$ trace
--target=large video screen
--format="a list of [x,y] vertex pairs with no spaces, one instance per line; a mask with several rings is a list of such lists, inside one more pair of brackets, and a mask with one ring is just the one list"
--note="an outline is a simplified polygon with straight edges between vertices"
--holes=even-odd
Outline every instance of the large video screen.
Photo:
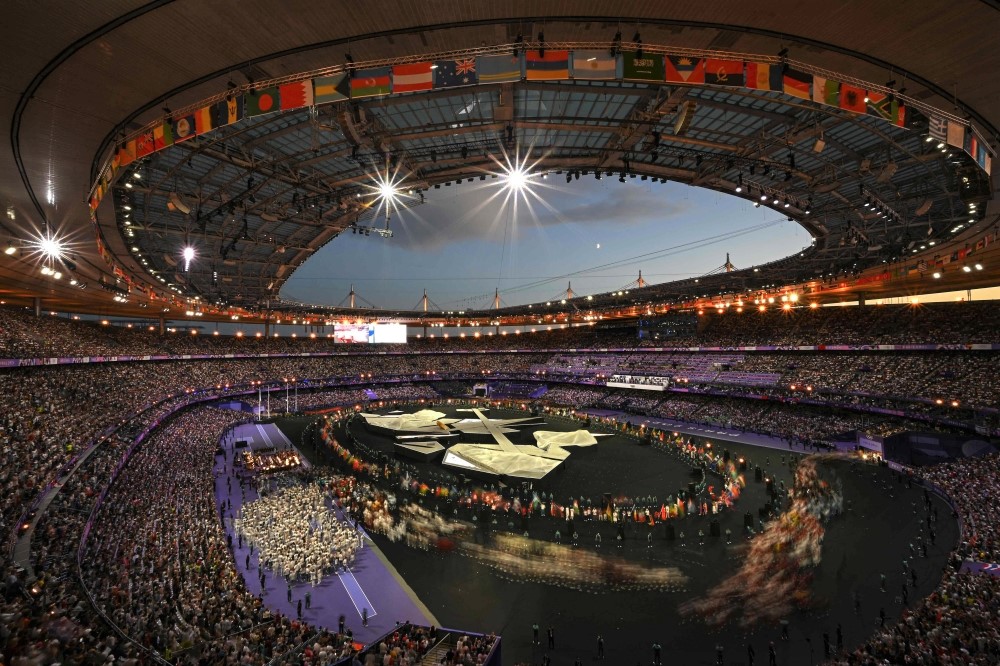
[[405,324],[391,323],[375,323],[371,324],[365,323],[335,323],[334,328],[334,338],[336,343],[407,343],[407,328]]
[[379,323],[374,325],[374,335],[370,340],[375,343],[407,343],[407,327],[405,324],[393,323]]
[[334,328],[334,338],[336,343],[362,343],[366,344],[371,342],[371,325],[364,323],[355,324],[351,323],[335,323]]

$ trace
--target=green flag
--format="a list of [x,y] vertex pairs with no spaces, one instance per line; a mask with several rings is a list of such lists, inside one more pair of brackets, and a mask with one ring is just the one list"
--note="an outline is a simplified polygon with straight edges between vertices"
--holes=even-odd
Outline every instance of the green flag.
[[644,53],[641,58],[637,57],[637,52],[627,51],[622,53],[623,59],[623,79],[631,80],[665,82],[665,72],[663,56],[659,54],[652,54]]

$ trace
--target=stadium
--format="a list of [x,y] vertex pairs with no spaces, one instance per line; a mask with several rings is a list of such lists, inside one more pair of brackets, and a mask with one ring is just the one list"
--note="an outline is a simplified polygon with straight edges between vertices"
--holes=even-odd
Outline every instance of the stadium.
[[685,664],[994,664],[1000,662],[1000,401],[992,380],[1000,371],[1000,223],[990,174],[1000,139],[992,66],[1000,9],[992,0],[843,3],[464,2],[160,2],[14,3],[7,9],[0,103],[10,139],[0,164],[0,401],[0,530],[5,538],[0,664],[480,665]]

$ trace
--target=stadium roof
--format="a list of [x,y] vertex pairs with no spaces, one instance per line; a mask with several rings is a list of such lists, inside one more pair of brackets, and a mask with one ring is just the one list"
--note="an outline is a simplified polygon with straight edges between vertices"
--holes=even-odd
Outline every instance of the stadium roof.
[[[508,159],[526,159],[534,174],[557,178],[639,178],[673,180],[757,200],[801,223],[814,237],[812,250],[765,266],[596,298],[581,308],[608,307],[627,314],[652,305],[738,297],[794,284],[822,299],[931,290],[935,260],[965,267],[967,254],[994,267],[996,217],[990,177],[1000,123],[994,72],[1000,63],[992,38],[1000,24],[997,2],[969,0],[902,5],[886,0],[860,4],[760,2],[740,7],[721,2],[576,2],[533,3],[388,2],[363,5],[295,1],[282,2],[61,2],[58,10],[20,2],[6,13],[1,105],[10,128],[10,147],[0,166],[0,190],[7,212],[1,232],[14,251],[0,260],[0,294],[13,303],[41,295],[46,309],[179,317],[194,307],[213,318],[246,311],[346,312],[284,302],[278,292],[293,271],[338,234],[391,232],[379,180],[399,181],[398,206],[418,206],[443,186],[503,175]],[[49,235],[68,242],[67,252],[46,275],[29,238]],[[952,272],[947,289],[997,284],[994,270]],[[524,315],[525,307],[478,314],[494,317]],[[192,247],[197,255],[185,271],[182,247]],[[144,157],[147,132],[158,145]]]

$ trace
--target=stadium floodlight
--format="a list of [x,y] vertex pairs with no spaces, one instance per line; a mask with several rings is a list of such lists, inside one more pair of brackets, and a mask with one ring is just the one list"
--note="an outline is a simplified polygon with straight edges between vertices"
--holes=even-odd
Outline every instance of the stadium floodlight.
[[379,183],[379,196],[384,199],[389,200],[393,200],[397,195],[399,191],[395,184],[390,181],[384,181]]
[[517,192],[528,187],[531,176],[531,173],[524,169],[522,165],[515,165],[502,175],[504,188]]
[[195,258],[196,254],[195,249],[191,246],[185,246],[182,251],[182,256],[184,260],[185,264],[185,272],[189,271],[190,262]]
[[62,259],[65,249],[64,244],[60,239],[48,232],[33,241],[33,244],[46,260],[53,261]]

